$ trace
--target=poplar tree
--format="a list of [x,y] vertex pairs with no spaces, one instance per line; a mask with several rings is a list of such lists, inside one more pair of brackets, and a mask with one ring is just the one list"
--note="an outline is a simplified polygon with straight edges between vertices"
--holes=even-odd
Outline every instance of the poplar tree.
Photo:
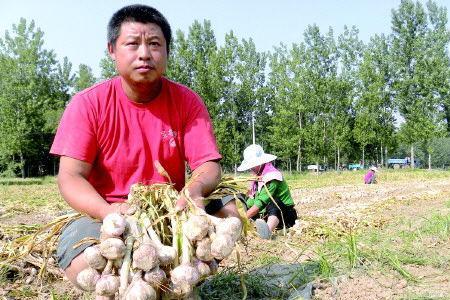
[[[438,8],[434,2],[430,1],[427,4],[430,13],[428,16],[421,2],[414,2],[410,0],[403,0],[398,9],[392,11],[392,62],[395,68],[393,89],[398,108],[405,121],[400,128],[400,133],[404,141],[411,146],[411,168],[414,168],[414,143],[418,142],[427,147],[432,139],[441,135],[443,124],[443,117],[438,108],[442,102],[439,85],[448,81],[448,73],[442,71],[446,62],[442,60],[448,40],[448,32],[445,34],[446,14],[444,8]],[[431,167],[431,157],[428,163]]]
[[92,86],[96,81],[96,79],[94,75],[93,74],[92,69],[88,66],[84,64],[80,64],[76,76],[74,85],[75,91],[76,92],[80,91]]
[[55,107],[57,101],[55,97],[56,90],[52,75],[56,69],[56,58],[54,53],[43,48],[43,32],[35,26],[34,20],[27,24],[26,20],[22,18],[19,23],[12,26],[12,35],[6,30],[4,38],[0,39],[0,73],[2,74],[0,82],[0,156],[3,162],[4,170],[10,170],[9,175],[20,169],[22,178],[26,176],[26,162],[39,154],[44,142],[45,112]]

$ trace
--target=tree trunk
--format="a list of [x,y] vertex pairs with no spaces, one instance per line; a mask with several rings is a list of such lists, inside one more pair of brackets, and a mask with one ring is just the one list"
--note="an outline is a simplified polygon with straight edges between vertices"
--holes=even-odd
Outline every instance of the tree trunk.
[[292,160],[293,159],[289,158],[290,166],[290,174],[292,174]]
[[362,149],[362,167],[365,168],[365,146],[363,146]]
[[337,152],[337,170],[338,170],[342,169],[340,167],[340,148],[338,145]]
[[387,147],[384,148],[386,160],[385,161],[385,166],[387,169],[388,165],[387,152]]
[[383,144],[381,143],[380,147],[380,151],[381,165],[382,166],[384,165],[384,161],[383,150]]
[[302,168],[302,159],[301,144],[301,140],[300,138],[298,145],[297,155],[296,166],[296,171],[300,172]]
[[410,165],[411,169],[414,169],[415,166],[414,161],[414,147],[415,146],[411,145],[411,158]]
[[25,177],[25,162],[22,152],[20,152],[20,157],[21,169],[21,173],[23,180]]
[[302,140],[301,136],[302,132],[302,116],[300,110],[298,113],[298,120],[300,135],[298,143],[297,158],[296,164],[296,168],[297,172],[300,172],[302,168],[302,151],[301,153]]
[[428,152],[428,169],[431,170],[432,169],[431,162],[431,154],[432,153]]
[[317,159],[316,164],[316,168],[317,166],[316,173],[317,177],[319,174],[319,162]]

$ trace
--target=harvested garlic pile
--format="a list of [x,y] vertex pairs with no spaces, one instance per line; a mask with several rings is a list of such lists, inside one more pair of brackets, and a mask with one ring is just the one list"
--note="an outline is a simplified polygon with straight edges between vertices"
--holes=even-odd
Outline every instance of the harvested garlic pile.
[[[184,212],[180,216],[173,213],[173,204],[178,194],[171,186],[161,185],[159,190],[145,190],[139,199],[131,194],[138,186],[133,186],[127,202],[132,208],[124,215],[113,213],[105,217],[102,224],[99,243],[86,248],[83,254],[89,267],[78,274],[77,281],[82,289],[93,292],[98,296],[114,297],[116,299],[160,299],[160,297],[188,297],[199,282],[208,276],[218,271],[218,261],[230,256],[241,235],[242,225],[240,218],[217,218],[195,210]],[[142,200],[142,195],[148,196],[149,192],[156,193],[151,196],[155,199],[162,199],[160,207],[157,201],[150,205]],[[161,195],[161,190],[169,196],[165,198]]]

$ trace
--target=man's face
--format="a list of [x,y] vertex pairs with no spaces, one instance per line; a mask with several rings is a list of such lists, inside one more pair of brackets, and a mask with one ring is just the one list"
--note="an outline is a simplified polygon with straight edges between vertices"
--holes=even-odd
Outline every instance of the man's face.
[[121,25],[120,34],[116,42],[115,46],[109,45],[108,48],[111,56],[115,61],[118,72],[129,84],[153,83],[157,82],[164,73],[166,68],[167,60],[167,47],[165,38],[160,27],[153,23],[149,23],[145,24],[136,22],[126,22]]

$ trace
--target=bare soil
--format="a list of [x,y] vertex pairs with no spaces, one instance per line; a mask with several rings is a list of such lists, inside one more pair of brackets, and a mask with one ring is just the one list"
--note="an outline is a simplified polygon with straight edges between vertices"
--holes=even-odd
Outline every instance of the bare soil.
[[[437,179],[424,182],[419,180],[390,183],[382,183],[374,185],[348,185],[309,189],[300,189],[293,191],[297,210],[301,220],[288,233],[286,237],[278,234],[274,240],[261,243],[260,239],[256,237],[250,240],[247,250],[248,256],[242,255],[247,263],[251,265],[251,260],[261,256],[261,254],[279,257],[285,262],[304,263],[318,258],[314,252],[303,239],[303,234],[307,232],[309,227],[314,225],[310,224],[310,218],[318,218],[322,221],[344,227],[353,226],[364,223],[370,226],[385,226],[400,219],[418,219],[433,213],[450,214],[450,179]],[[444,258],[443,265],[438,269],[431,266],[408,265],[404,268],[419,280],[417,282],[409,282],[393,270],[379,269],[357,270],[330,280],[316,280],[313,284],[313,299],[444,299],[450,299],[450,240],[436,244],[431,241],[427,242],[427,247],[432,251],[438,251],[440,256]]]

